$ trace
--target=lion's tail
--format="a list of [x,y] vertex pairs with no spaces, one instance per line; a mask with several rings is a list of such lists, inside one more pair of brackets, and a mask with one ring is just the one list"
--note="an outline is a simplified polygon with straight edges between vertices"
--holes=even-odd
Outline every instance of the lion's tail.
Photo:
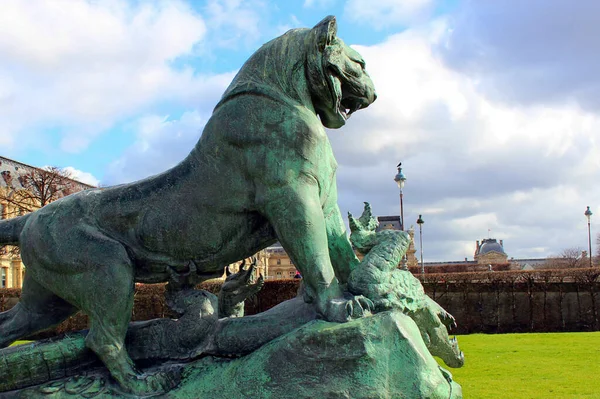
[[26,215],[4,220],[0,221],[0,245],[18,245],[20,235],[24,227],[27,220],[32,214],[26,214]]

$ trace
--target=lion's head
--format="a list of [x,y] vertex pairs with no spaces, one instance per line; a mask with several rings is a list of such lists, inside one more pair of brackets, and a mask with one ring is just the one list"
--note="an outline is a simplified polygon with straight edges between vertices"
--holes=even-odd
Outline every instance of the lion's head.
[[308,45],[314,48],[307,53],[307,77],[314,107],[324,126],[330,128],[340,128],[352,113],[368,106],[376,99],[375,89],[372,81],[365,69],[365,62],[359,53],[348,46],[340,39],[336,37],[337,27],[335,17],[328,16],[315,26],[310,32]]
[[309,101],[325,127],[338,128],[344,125],[347,118],[354,112],[371,104],[376,98],[373,82],[365,70],[365,63],[361,55],[336,37],[337,29],[336,18],[330,15],[311,29],[293,29],[281,36],[265,44],[251,56],[240,70],[224,94],[217,107],[241,94],[251,94],[264,96],[284,101],[290,101],[308,106]]

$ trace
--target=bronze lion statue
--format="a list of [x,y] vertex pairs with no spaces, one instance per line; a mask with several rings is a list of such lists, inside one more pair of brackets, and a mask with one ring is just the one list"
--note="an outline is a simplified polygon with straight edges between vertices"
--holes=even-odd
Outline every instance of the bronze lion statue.
[[337,203],[336,162],[324,128],[340,128],[353,112],[369,106],[377,97],[361,56],[337,38],[335,17],[327,17],[312,29],[294,29],[262,46],[243,66],[218,103],[197,144],[182,162],[161,174],[128,184],[80,192],[52,203],[31,214],[0,222],[0,244],[18,245],[27,270],[20,302],[12,309],[0,314],[0,347],[5,347],[15,340],[58,323],[80,309],[90,317],[90,330],[85,343],[96,353],[125,391],[141,395],[168,390],[172,382],[164,373],[144,374],[137,370],[123,344],[131,314],[135,282],[154,283],[169,281],[174,274],[185,275],[197,282],[221,276],[227,264],[246,258],[279,240],[304,277],[305,298],[325,320],[342,322],[362,315],[373,306],[368,299],[343,292],[343,287],[358,261],[351,247]]

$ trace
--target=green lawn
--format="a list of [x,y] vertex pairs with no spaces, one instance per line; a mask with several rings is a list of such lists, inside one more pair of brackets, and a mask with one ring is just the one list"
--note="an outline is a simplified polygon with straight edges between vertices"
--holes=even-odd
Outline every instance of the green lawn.
[[600,332],[587,333],[506,334],[493,335],[475,334],[458,337],[459,344],[465,355],[465,367],[458,369],[449,369],[458,383],[462,386],[464,399],[584,399],[600,399]]

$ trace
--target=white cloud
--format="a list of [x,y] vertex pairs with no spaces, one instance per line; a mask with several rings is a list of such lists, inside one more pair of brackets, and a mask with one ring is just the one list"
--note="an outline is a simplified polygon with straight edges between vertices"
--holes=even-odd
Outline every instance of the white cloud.
[[[489,25],[490,30],[472,30],[473,35],[461,33],[456,18],[448,18],[392,36],[378,45],[360,48],[378,90],[378,99],[371,107],[354,115],[343,129],[329,132],[339,166],[338,183],[341,210],[360,214],[363,200],[370,201],[377,215],[399,214],[398,191],[393,179],[398,161],[402,161],[408,179],[404,192],[406,225],[412,225],[420,213],[426,221],[424,228],[425,260],[457,260],[473,256],[475,240],[487,236],[488,227],[496,238],[502,239],[510,256],[531,257],[554,254],[567,247],[587,247],[587,233],[583,212],[588,204],[600,216],[600,189],[596,184],[600,171],[599,144],[600,119],[590,98],[581,96],[591,74],[574,73],[587,61],[566,57],[573,35],[560,48],[561,68],[547,69],[547,65],[526,57],[532,49],[541,57],[546,50],[520,45],[520,34],[498,43],[512,32]],[[212,0],[197,14],[184,3],[160,1],[128,3],[121,1],[91,2],[73,0],[68,3],[6,0],[0,18],[0,146],[39,145],[48,141],[40,127],[59,130],[63,137],[62,148],[76,153],[89,146],[90,140],[119,122],[132,121],[124,133],[135,137],[135,141],[102,177],[104,185],[132,181],[160,172],[180,161],[193,147],[217,100],[234,74],[204,75],[172,61],[205,52],[210,46],[248,47],[272,33],[270,26],[261,26],[270,10],[265,1]],[[427,0],[371,2],[348,0],[345,10],[347,18],[376,27],[413,26],[427,16],[433,4]],[[534,101],[525,101],[523,94],[532,87],[549,89],[551,96],[535,91]],[[555,71],[548,85],[538,78],[549,71]],[[593,51],[589,50],[589,65],[596,65]],[[318,6],[318,0],[307,0],[305,6]],[[173,109],[189,110],[180,116]],[[536,78],[528,85],[525,75]],[[522,50],[512,54],[513,45]],[[465,37],[478,41],[473,45]]]
[[262,35],[261,31],[265,29],[261,22],[269,11],[269,7],[264,0],[209,0],[204,8],[204,13],[207,18],[207,24],[210,30],[211,36],[210,40],[223,47],[236,48],[240,47],[240,44],[247,45],[255,43]]
[[180,2],[155,2],[143,3],[136,7],[122,1],[92,2],[77,0],[46,2],[48,1],[32,1],[25,5],[17,0],[9,0],[3,3],[3,11],[0,17],[0,24],[3,35],[0,40],[0,51],[14,61],[19,62],[30,68],[48,71],[66,66],[67,61],[75,61],[82,66],[101,69],[106,63],[110,64],[125,57],[130,61],[137,59],[137,65],[145,63],[161,63],[188,51],[193,44],[204,35],[205,29],[203,21],[191,12],[188,6]]
[[520,103],[525,105],[576,102],[588,109],[599,111],[600,103],[597,93],[600,88],[600,80],[597,72],[600,67],[600,43],[597,39],[600,32],[597,16],[600,12],[600,3],[594,0],[581,0],[573,3],[560,0],[535,0],[524,2],[520,0],[505,0],[503,1],[478,1],[462,2],[450,19],[452,27],[438,48],[447,64],[480,80],[482,89],[490,98],[509,103]]
[[79,170],[71,166],[63,168],[70,176],[71,178],[80,182],[94,186],[98,186],[100,184],[100,180],[98,179],[90,173]]
[[201,115],[196,111],[185,112],[179,119],[173,119],[163,115],[147,115],[136,120],[131,127],[136,137],[134,144],[126,150],[122,156],[110,166],[104,181],[107,184],[127,183],[159,173],[173,166],[182,160],[192,149],[200,137],[203,127],[208,118]]
[[[360,214],[363,200],[370,201],[376,214],[399,214],[398,193],[393,179],[397,162],[402,160],[408,179],[404,192],[406,226],[413,225],[419,213],[424,217],[425,260],[457,260],[473,256],[475,240],[486,237],[489,228],[493,237],[503,240],[510,256],[533,257],[554,254],[567,247],[583,246],[586,238],[582,214],[587,204],[600,215],[600,188],[593,187],[600,169],[595,131],[600,130],[600,117],[573,104],[538,104],[522,107],[494,101],[480,90],[480,82],[445,65],[436,51],[444,26],[439,20],[426,28],[409,30],[391,37],[379,45],[357,48],[365,58],[378,91],[378,100],[369,108],[354,115],[343,129],[328,132],[340,166],[338,178],[341,211]],[[105,183],[132,181],[162,171],[180,161],[193,147],[210,113],[205,108],[174,119],[152,113],[137,120],[131,127],[137,142],[111,167]],[[221,93],[232,76],[225,76],[212,84],[215,93]]]
[[407,24],[421,19],[426,15],[432,5],[432,0],[380,0],[376,1],[366,0],[348,0],[344,9],[344,15],[349,19],[356,22],[369,24],[376,29]]
[[357,48],[365,58],[378,92],[378,99],[371,107],[354,115],[342,130],[329,132],[339,165],[340,209],[359,214],[364,200],[370,201],[376,214],[399,214],[398,192],[393,180],[396,164],[401,160],[408,178],[404,192],[406,226],[413,224],[419,213],[426,219],[426,260],[457,260],[473,256],[475,240],[487,236],[488,227],[496,238],[503,239],[510,256],[531,257],[554,254],[567,247],[584,246],[587,238],[582,215],[586,205],[592,205],[592,211],[600,210],[600,188],[594,183],[600,173],[599,146],[595,133],[600,130],[600,116],[572,104],[539,103],[527,106],[514,106],[488,98],[474,78],[446,67],[436,52],[438,23],[430,29],[412,30],[393,36],[379,45]]
[[34,131],[55,126],[65,131],[62,149],[74,152],[84,149],[94,137],[117,122],[144,108],[160,102],[177,101],[191,97],[211,78],[198,76],[189,68],[174,68],[171,63],[181,56],[192,53],[195,45],[205,37],[206,27],[204,20],[185,4],[178,1],[156,1],[131,4],[124,1],[91,2],[79,0],[49,2],[41,1],[24,2],[9,0],[3,2],[0,17],[0,98],[0,129],[3,133],[3,141],[14,144],[16,136],[35,135]]

